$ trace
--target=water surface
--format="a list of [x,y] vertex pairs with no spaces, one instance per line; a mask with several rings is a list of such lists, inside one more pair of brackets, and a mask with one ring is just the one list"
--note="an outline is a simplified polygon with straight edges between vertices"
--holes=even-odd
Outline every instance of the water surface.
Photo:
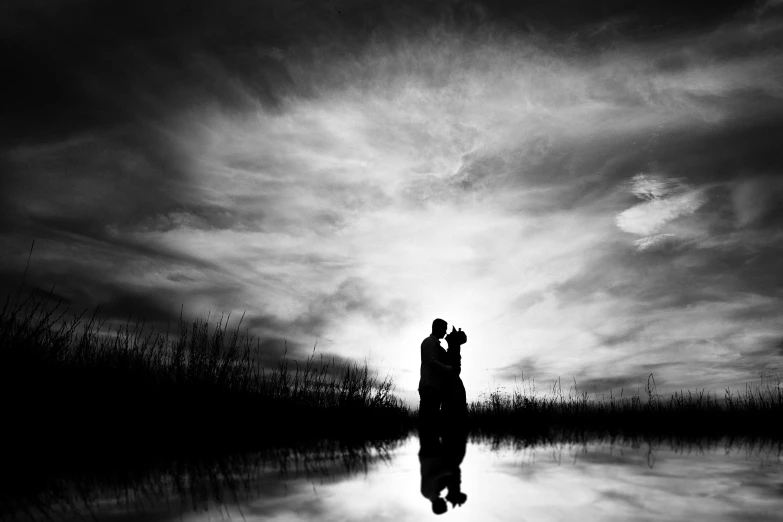
[[[228,519],[296,521],[300,520],[397,521],[445,518],[452,520],[529,521],[728,520],[783,520],[783,472],[778,445],[712,443],[708,445],[676,443],[626,445],[606,442],[528,446],[510,443],[468,442],[460,467],[461,489],[468,499],[460,506],[448,505],[448,511],[439,518],[432,513],[431,502],[422,495],[422,474],[436,469],[437,480],[450,481],[449,465],[437,467],[441,453],[428,454],[429,462],[421,461],[419,438],[412,437],[391,448],[372,450],[364,454],[279,454],[275,459],[250,458],[188,474],[178,481],[164,475],[145,491],[128,491],[118,500],[117,491],[96,495],[89,508],[98,520],[199,521]],[[79,502],[59,512],[63,518],[78,518],[71,511]]]

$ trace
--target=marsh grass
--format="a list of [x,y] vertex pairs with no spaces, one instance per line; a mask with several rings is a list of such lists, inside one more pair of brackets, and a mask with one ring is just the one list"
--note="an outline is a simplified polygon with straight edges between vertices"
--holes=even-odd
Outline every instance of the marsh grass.
[[656,439],[674,437],[700,440],[705,438],[720,439],[728,437],[775,440],[783,439],[776,422],[783,413],[783,391],[779,378],[774,380],[764,379],[753,385],[747,384],[744,390],[732,390],[727,388],[722,396],[702,390],[696,391],[679,391],[667,396],[658,394],[654,376],[649,374],[645,388],[632,395],[623,393],[597,396],[578,389],[576,381],[564,392],[560,379],[556,380],[546,394],[536,394],[535,384],[525,380],[509,391],[500,388],[484,394],[468,405],[468,423],[472,434],[492,436],[506,435],[533,440],[583,440],[604,436]]
[[[71,314],[48,296],[31,294],[24,299],[9,295],[0,313],[0,395],[2,402],[3,442],[0,446],[0,517],[13,513],[49,517],[57,514],[46,509],[82,512],[96,502],[102,488],[123,486],[128,491],[140,491],[161,483],[155,477],[161,474],[186,482],[175,484],[179,498],[206,498],[204,491],[227,479],[235,466],[220,470],[214,466],[262,451],[264,455],[300,453],[306,457],[319,453],[312,449],[326,447],[349,463],[366,454],[366,447],[385,446],[408,435],[416,420],[412,413],[395,394],[391,377],[380,377],[365,365],[321,359],[314,352],[302,362],[283,357],[273,368],[264,368],[258,341],[241,329],[241,319],[229,329],[229,318],[180,320],[174,332],[156,332],[141,319],[109,328],[97,310],[90,314]],[[37,505],[35,513],[24,510]]]
[[0,313],[0,390],[2,394],[4,423],[9,440],[5,445],[24,468],[28,459],[40,461],[76,460],[81,463],[122,455],[213,454],[252,450],[282,441],[291,444],[313,439],[356,440],[388,440],[406,435],[415,421],[410,411],[395,394],[391,377],[381,378],[364,365],[349,362],[338,364],[312,355],[300,363],[284,357],[275,368],[263,368],[257,339],[241,331],[241,319],[229,329],[229,318],[180,320],[175,332],[156,332],[139,320],[108,328],[98,312],[74,315],[45,296],[32,294],[22,301],[9,295]]

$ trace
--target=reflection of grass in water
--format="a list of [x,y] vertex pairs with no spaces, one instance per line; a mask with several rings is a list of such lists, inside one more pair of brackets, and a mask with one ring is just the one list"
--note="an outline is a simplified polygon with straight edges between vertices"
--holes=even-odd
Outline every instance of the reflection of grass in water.
[[112,514],[125,513],[138,517],[145,513],[167,513],[215,510],[229,514],[242,511],[241,504],[269,494],[281,495],[287,491],[285,482],[299,479],[318,484],[366,473],[377,463],[391,461],[390,452],[399,447],[399,441],[385,442],[344,443],[335,441],[317,441],[294,447],[271,447],[260,451],[213,457],[192,457],[161,462],[114,463],[85,474],[74,474],[59,480],[51,480],[46,489],[6,502],[0,514],[0,520],[9,517],[13,520],[69,520],[91,516],[96,519]]
[[718,453],[726,455],[734,454],[766,461],[778,461],[783,454],[783,440],[768,437],[748,436],[726,437],[718,434],[701,436],[654,435],[646,434],[625,435],[609,434],[585,434],[570,436],[562,432],[554,432],[550,437],[529,437],[487,432],[471,434],[471,443],[487,446],[494,451],[500,450],[523,451],[529,449],[543,450],[547,452],[553,450],[559,453],[566,451],[583,452],[590,448],[600,447],[609,449],[618,448],[640,449],[653,453],[660,450],[673,452],[677,454],[699,454]]
[[578,392],[576,383],[565,393],[557,379],[547,395],[537,395],[533,384],[517,386],[509,393],[499,389],[484,395],[468,406],[468,422],[473,433],[501,436],[505,434],[532,440],[577,440],[608,436],[640,437],[652,439],[673,436],[693,439],[735,437],[766,438],[779,441],[783,440],[783,435],[776,427],[776,421],[783,413],[783,389],[779,379],[746,386],[743,391],[726,390],[723,397],[703,391],[679,391],[665,398],[657,393],[652,373],[648,379],[644,394],[592,397],[585,391]]
[[[91,515],[97,520],[121,512],[140,519],[144,514],[157,515],[209,510],[230,517],[236,514],[243,515],[242,505],[264,497],[289,495],[289,485],[306,489],[328,482],[345,480],[368,472],[379,463],[393,465],[392,452],[400,446],[400,440],[389,443],[342,444],[338,441],[313,443],[295,448],[281,447],[217,458],[194,458],[142,466],[108,467],[100,473],[68,477],[67,481],[57,481],[34,498],[19,499],[16,510],[7,512],[12,520],[59,520]],[[594,461],[594,456],[617,455],[614,462],[645,463],[651,469],[656,467],[660,455],[670,458],[669,452],[694,458],[735,454],[744,459],[764,464],[779,465],[782,446],[778,443],[750,438],[730,439],[659,437],[600,437],[579,441],[564,440],[532,443],[524,438],[475,436],[472,443],[489,446],[493,451],[535,452],[558,464]],[[622,453],[629,448],[637,451],[633,453]]]
[[540,438],[517,437],[510,435],[499,435],[475,434],[472,438],[473,443],[490,447],[492,451],[507,451],[522,453],[548,455],[557,463],[589,459],[589,454],[598,451],[617,455],[618,460],[626,457],[625,450],[634,450],[637,456],[643,456],[649,468],[655,468],[659,454],[669,454],[698,457],[723,456],[733,455],[745,460],[753,460],[762,465],[780,466],[783,453],[783,441],[756,437],[725,437],[715,436],[693,437],[637,435],[635,436],[620,436],[612,435],[585,437],[579,439],[562,437]]
[[262,368],[257,342],[247,334],[241,335],[239,325],[229,331],[228,320],[181,320],[174,336],[147,330],[141,321],[106,332],[97,316],[70,316],[58,306],[47,305],[47,298],[31,296],[19,304],[10,296],[0,312],[0,392],[4,398],[3,419],[5,437],[0,504],[30,492],[50,490],[51,479],[64,473],[82,475],[105,469],[108,462],[116,462],[116,469],[140,462],[157,462],[180,458],[213,458],[285,444],[292,445],[323,438],[359,444],[369,441],[390,441],[408,434],[415,418],[394,392],[391,377],[380,378],[365,365],[316,360],[314,354],[301,364],[284,359],[272,370]]

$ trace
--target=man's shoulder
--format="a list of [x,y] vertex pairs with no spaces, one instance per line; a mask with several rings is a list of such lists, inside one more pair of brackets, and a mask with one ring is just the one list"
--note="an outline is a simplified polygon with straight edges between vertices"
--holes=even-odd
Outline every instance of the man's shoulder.
[[431,336],[428,336],[422,341],[421,346],[422,348],[429,347],[433,347],[441,349],[443,349],[442,345],[440,344],[440,340]]

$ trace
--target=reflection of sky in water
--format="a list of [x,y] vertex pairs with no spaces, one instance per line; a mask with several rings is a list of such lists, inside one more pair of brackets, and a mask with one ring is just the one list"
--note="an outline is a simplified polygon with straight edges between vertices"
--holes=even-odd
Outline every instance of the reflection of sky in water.
[[[783,511],[783,471],[777,451],[719,446],[701,450],[697,447],[672,449],[667,445],[650,452],[645,444],[637,448],[604,445],[545,447],[518,449],[470,443],[462,467],[462,489],[469,497],[464,506],[449,509],[442,519],[457,520],[613,521],[643,520],[779,520]],[[172,506],[135,515],[115,513],[112,519],[191,521],[230,519],[295,521],[304,520],[418,520],[436,518],[430,510],[430,504],[420,493],[419,439],[411,438],[384,458],[371,460],[358,472],[347,472],[340,462],[320,463],[307,472],[299,471],[283,475],[271,469],[260,472],[253,482],[255,493],[251,499],[232,504],[230,493],[223,493],[229,506],[206,511],[194,512]]]

